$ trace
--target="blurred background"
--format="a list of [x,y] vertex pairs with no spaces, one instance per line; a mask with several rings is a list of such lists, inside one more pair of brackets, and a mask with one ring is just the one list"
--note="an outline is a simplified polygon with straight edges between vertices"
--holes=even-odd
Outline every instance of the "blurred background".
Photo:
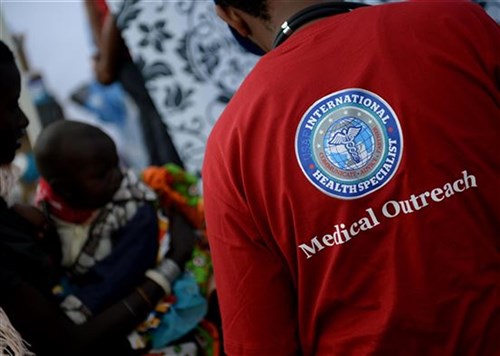
[[[257,57],[244,52],[232,38],[226,26],[214,14],[212,1],[195,2],[191,0],[169,1],[138,1],[74,0],[70,1],[52,0],[0,0],[1,36],[16,53],[24,78],[23,104],[31,123],[28,129],[27,141],[15,162],[23,169],[23,193],[17,193],[17,199],[30,201],[34,184],[38,177],[30,151],[31,146],[41,129],[56,120],[63,119],[84,121],[99,126],[114,139],[124,165],[139,171],[150,165],[160,165],[171,162],[179,164],[195,175],[200,173],[206,139],[214,123],[233,93],[256,62]],[[111,15],[125,48],[113,57],[113,77],[102,84],[96,69],[96,58],[102,59],[106,39],[98,38],[104,31],[106,19]],[[99,20],[94,19],[92,12],[98,13]]]

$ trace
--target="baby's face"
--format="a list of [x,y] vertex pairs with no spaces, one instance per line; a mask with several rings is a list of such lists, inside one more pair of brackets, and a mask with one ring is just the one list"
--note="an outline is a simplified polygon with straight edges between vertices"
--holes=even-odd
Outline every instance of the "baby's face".
[[123,176],[120,169],[118,157],[116,153],[111,155],[102,155],[98,158],[81,162],[82,164],[75,172],[70,180],[70,189],[65,197],[68,204],[77,209],[97,209],[109,203],[120,186]]

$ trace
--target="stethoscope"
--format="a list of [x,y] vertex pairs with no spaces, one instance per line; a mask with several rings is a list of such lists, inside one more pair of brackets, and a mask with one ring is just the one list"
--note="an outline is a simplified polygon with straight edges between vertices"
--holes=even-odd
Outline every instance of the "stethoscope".
[[313,5],[302,10],[295,14],[281,25],[281,29],[273,43],[273,48],[275,48],[285,41],[293,32],[308,22],[318,19],[329,16],[347,13],[357,8],[368,6],[367,4],[347,2],[327,2],[329,3],[324,3]]

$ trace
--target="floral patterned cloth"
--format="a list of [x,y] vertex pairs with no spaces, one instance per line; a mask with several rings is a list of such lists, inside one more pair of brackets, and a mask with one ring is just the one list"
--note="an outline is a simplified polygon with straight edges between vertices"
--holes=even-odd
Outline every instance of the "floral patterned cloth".
[[227,27],[215,14],[212,1],[200,1],[184,0],[174,1],[108,0],[108,6],[113,14],[135,62],[139,67],[145,79],[147,89],[166,125],[187,171],[194,173],[200,172],[205,149],[205,143],[213,125],[229,100],[243,79],[257,61],[258,57],[244,52],[232,37]]

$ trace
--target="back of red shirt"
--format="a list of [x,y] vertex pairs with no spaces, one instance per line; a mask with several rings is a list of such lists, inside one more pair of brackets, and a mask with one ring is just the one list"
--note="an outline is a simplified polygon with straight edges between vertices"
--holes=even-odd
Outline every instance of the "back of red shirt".
[[497,25],[477,6],[464,2],[434,2],[422,1],[365,8],[319,21],[296,33],[282,45],[262,58],[233,99],[213,131],[209,141],[203,175],[208,232],[212,247],[229,354],[291,354],[299,346],[305,355],[399,355],[500,354],[500,344],[493,338],[500,333],[500,192],[498,188],[500,165],[497,143],[500,138],[500,33]]

